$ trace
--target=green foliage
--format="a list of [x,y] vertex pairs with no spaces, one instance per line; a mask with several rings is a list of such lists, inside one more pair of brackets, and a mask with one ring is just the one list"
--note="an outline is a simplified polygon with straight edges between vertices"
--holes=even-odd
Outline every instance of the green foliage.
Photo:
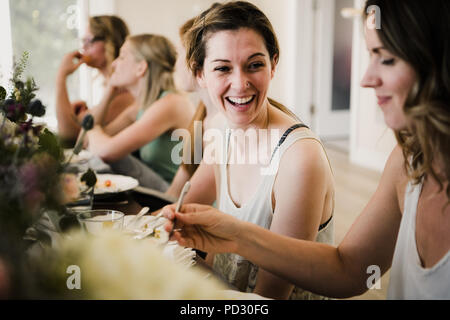
[[6,89],[4,87],[0,86],[0,101],[3,101],[6,97],[6,93],[7,95]]
[[62,197],[61,178],[62,169],[63,151],[55,135],[47,129],[42,130],[42,126],[33,124],[33,116],[45,114],[45,108],[39,100],[33,100],[38,89],[33,79],[29,78],[26,82],[22,82],[21,77],[26,67],[29,54],[24,52],[20,61],[14,64],[13,76],[10,80],[12,87],[10,94],[4,94],[8,99],[0,101],[0,229],[0,233],[8,233],[14,238],[20,238],[28,227],[37,219],[44,209],[60,210]]
[[38,151],[47,153],[52,156],[55,160],[59,161],[63,161],[64,155],[60,144],[58,139],[52,132],[45,128],[39,137],[39,147]]

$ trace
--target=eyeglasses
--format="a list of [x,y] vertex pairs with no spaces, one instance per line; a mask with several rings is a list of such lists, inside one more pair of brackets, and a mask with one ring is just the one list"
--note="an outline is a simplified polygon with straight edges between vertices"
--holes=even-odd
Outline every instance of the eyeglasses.
[[94,36],[96,37],[89,38],[85,38],[81,39],[81,45],[86,47],[90,46],[94,43],[100,41],[104,41],[105,39],[105,37],[99,36]]

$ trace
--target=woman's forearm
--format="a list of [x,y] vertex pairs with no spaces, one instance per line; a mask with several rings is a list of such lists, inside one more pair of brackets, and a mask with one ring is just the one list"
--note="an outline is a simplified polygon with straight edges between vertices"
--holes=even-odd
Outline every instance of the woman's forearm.
[[325,244],[291,238],[274,233],[248,222],[241,222],[239,235],[236,240],[236,253],[245,257],[262,268],[302,288],[325,296],[342,298],[362,294],[366,289],[361,284],[360,277],[346,268],[347,263],[340,253],[338,248]]
[[108,111],[112,101],[114,98],[114,96],[112,91],[109,87],[103,96],[99,104],[91,109],[90,113],[93,115],[95,123],[100,125],[101,126],[105,126],[105,121],[106,115]]
[[56,113],[58,125],[58,133],[62,138],[67,139],[75,139],[79,133],[80,127],[77,121],[77,119],[72,110],[66,85],[66,76],[62,75],[58,75],[56,83]]
[[101,158],[105,162],[113,161],[116,159],[111,159],[111,153],[114,149],[112,148],[111,141],[112,138],[103,131],[100,126],[96,125],[92,130],[87,133],[88,141],[88,150],[95,155]]

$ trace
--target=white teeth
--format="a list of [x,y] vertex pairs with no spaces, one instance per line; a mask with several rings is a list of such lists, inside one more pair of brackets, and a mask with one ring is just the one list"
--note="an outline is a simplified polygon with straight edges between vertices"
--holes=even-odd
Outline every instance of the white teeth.
[[253,96],[249,96],[247,97],[240,98],[236,97],[228,97],[228,98],[232,103],[239,104],[245,104],[249,102],[253,99]]

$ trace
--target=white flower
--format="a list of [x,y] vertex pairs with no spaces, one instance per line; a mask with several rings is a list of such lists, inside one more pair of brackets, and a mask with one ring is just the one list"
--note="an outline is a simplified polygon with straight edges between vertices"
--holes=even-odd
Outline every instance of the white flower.
[[71,265],[79,266],[81,273],[81,287],[80,294],[82,299],[162,299],[166,300],[187,299],[226,299],[225,288],[219,281],[210,278],[206,279],[206,274],[194,268],[187,269],[166,258],[158,247],[150,241],[134,240],[122,233],[110,231],[94,236],[89,236],[81,232],[73,234],[63,240],[58,251],[58,258],[54,266],[59,269],[56,273],[60,275],[61,286],[65,286],[65,280],[68,276],[65,270]]

